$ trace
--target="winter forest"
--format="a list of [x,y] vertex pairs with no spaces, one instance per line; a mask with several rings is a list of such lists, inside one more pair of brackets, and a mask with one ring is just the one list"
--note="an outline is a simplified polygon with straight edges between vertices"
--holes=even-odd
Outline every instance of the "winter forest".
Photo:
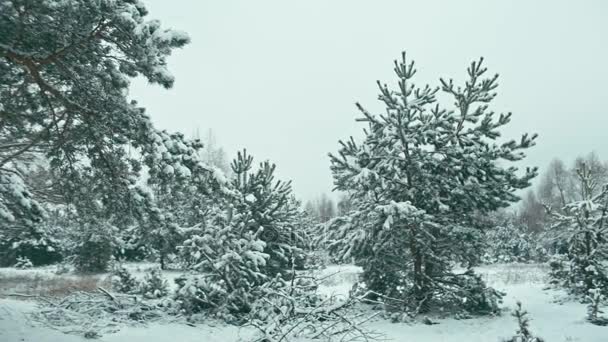
[[[260,104],[221,85],[181,85],[173,66],[195,73],[206,60],[205,49],[233,62],[230,51],[214,51],[231,25],[203,21],[214,16],[214,5],[183,2],[176,6],[179,20],[152,0],[0,0],[0,342],[101,341],[247,341],[270,342],[308,341],[521,342],[608,342],[608,261],[608,151],[601,135],[589,144],[577,143],[577,138],[591,134],[593,126],[606,128],[608,113],[600,123],[584,115],[600,98],[566,79],[543,80],[543,88],[568,88],[569,96],[536,97],[534,110],[524,115],[510,112],[512,99],[542,90],[515,83],[507,70],[495,70],[491,54],[484,59],[476,50],[463,52],[469,62],[440,65],[441,77],[428,77],[436,60],[457,60],[449,51],[457,46],[445,39],[433,57],[414,42],[409,48],[408,35],[424,35],[425,27],[414,33],[405,14],[401,40],[391,33],[372,37],[388,44],[393,52],[378,65],[324,76],[337,79],[358,73],[379,79],[373,88],[344,87],[350,112],[334,126],[323,101],[343,98],[321,84],[319,91],[331,94],[320,100],[311,95],[281,84],[259,84],[234,65],[234,69],[210,65],[208,69],[247,85],[251,92],[265,92],[269,102],[263,109],[285,116],[274,125],[256,124],[229,113]],[[533,118],[544,103],[576,103],[567,120],[586,122],[589,131],[568,128],[571,150],[548,153],[555,141],[544,142],[543,135],[571,123]],[[305,130],[305,122],[288,113],[301,106],[324,112],[303,145],[277,137]],[[256,69],[255,61],[290,51],[290,45],[235,50]],[[215,113],[169,99],[194,88],[194,102],[218,98],[224,109]],[[215,41],[197,40],[187,32],[172,28],[193,19],[208,36],[222,36]],[[307,78],[304,58],[291,60],[285,78]],[[304,154],[327,136],[332,146],[310,163]],[[204,120],[218,120],[223,115],[234,131],[218,130]],[[342,63],[326,50],[309,63]],[[354,35],[359,50],[375,47],[358,42],[371,36],[361,27]],[[283,21],[286,30],[316,23],[307,20]],[[599,3],[582,2],[595,13],[608,9]],[[317,168],[331,180],[331,187],[317,180]],[[175,130],[166,122],[183,120],[185,129]],[[486,47],[469,31],[470,46]],[[553,66],[530,58],[535,70]],[[296,33],[286,33],[286,39],[304,43]],[[279,18],[288,5],[273,4]],[[505,63],[522,63],[520,59],[506,55]],[[290,157],[270,159],[268,150]],[[277,140],[260,148],[266,136]],[[254,108],[250,120],[263,119]],[[349,26],[350,18],[331,19]],[[475,5],[480,17],[489,9]],[[188,49],[198,43],[202,55]],[[577,68],[574,62],[558,69]],[[431,37],[421,47],[435,44]]]

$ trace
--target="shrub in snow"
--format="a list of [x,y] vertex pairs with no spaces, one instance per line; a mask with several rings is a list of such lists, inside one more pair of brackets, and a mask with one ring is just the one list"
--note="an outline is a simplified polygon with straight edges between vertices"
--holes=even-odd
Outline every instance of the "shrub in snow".
[[255,298],[254,289],[268,280],[268,276],[264,272],[269,255],[263,252],[267,244],[259,238],[261,230],[255,233],[242,229],[238,219],[234,222],[224,222],[218,217],[216,223],[205,228],[185,242],[181,252],[189,255],[190,268],[205,275],[204,276],[190,275],[180,281],[176,295],[184,310],[189,313],[195,313],[210,308],[222,315],[229,314],[237,316],[250,312],[252,302]]
[[139,225],[138,225],[121,230],[120,235],[121,246],[117,258],[123,261],[130,262],[140,262],[145,260],[154,253],[154,248],[145,244],[140,234],[141,232]]
[[9,238],[5,239],[0,239],[0,265],[5,266],[13,265],[17,260],[18,256],[26,257],[36,266],[52,264],[61,261],[63,257],[60,252],[59,241],[52,236],[52,232],[46,229],[48,227],[44,224],[39,224],[34,228],[23,228]]
[[523,310],[522,307],[521,302],[517,302],[517,307],[511,315],[516,318],[519,326],[518,330],[514,336],[508,340],[504,340],[504,342],[544,342],[543,338],[533,336],[533,335],[529,329],[529,320],[527,311]]
[[577,171],[581,185],[583,200],[568,204],[562,209],[563,213],[551,212],[554,223],[553,229],[561,231],[560,237],[568,247],[566,254],[552,259],[550,263],[552,283],[560,285],[582,298],[591,290],[597,288],[604,295],[608,295],[608,241],[605,231],[608,221],[608,186],[604,186],[598,195],[593,195],[593,189],[597,186],[588,167],[584,163]]
[[28,269],[33,267],[33,265],[31,261],[26,257],[23,257],[19,256],[21,257],[17,257],[17,261],[14,265],[15,268],[22,269]]
[[66,263],[62,263],[58,265],[55,272],[56,275],[61,275],[66,274],[72,271],[72,267],[68,264]]
[[103,272],[107,270],[116,247],[116,242],[114,236],[116,233],[116,228],[104,222],[98,223],[87,223],[83,224],[81,233],[79,234],[74,257],[74,264],[77,270],[81,272]]
[[458,276],[463,277],[462,286],[449,295],[454,295],[461,300],[454,300],[453,302],[448,298],[443,299],[443,302],[448,303],[452,302],[454,306],[453,311],[459,306],[467,312],[478,314],[495,314],[499,313],[500,309],[499,305],[502,303],[502,298],[504,294],[486,285],[483,281],[480,275],[474,274],[471,268],[463,274]]
[[489,229],[485,232],[485,238],[486,244],[485,253],[482,258],[482,262],[491,263],[527,262],[536,261],[546,261],[546,250],[536,242],[537,237],[530,233],[523,231],[524,226],[519,226],[510,221],[504,223]]
[[589,303],[587,307],[587,321],[593,324],[597,325],[604,326],[608,325],[608,318],[599,316],[604,313],[599,307],[604,304],[605,298],[599,288],[593,288],[595,289],[590,289],[586,299]]
[[168,285],[167,281],[163,278],[161,268],[150,268],[146,273],[143,280],[140,285],[139,292],[145,297],[151,299],[156,298],[160,298],[164,297],[168,295]]
[[128,294],[132,293],[137,292],[140,286],[139,282],[133,276],[126,268],[122,266],[117,266],[112,273],[112,287],[115,291]]
[[227,295],[220,284],[216,284],[206,281],[206,275],[193,275],[184,275],[174,279],[177,286],[174,296],[175,300],[186,315],[193,315],[215,307],[215,303],[220,301]]
[[229,323],[237,324],[244,322],[241,320],[244,313],[242,308],[247,306],[253,293],[240,290],[230,292],[223,280],[211,279],[206,275],[197,275],[189,274],[176,279],[177,287],[174,298],[182,313],[190,317],[194,317],[198,314],[210,314]]
[[255,301],[252,307],[252,313],[249,317],[250,320],[256,320],[260,322],[267,322],[272,319],[278,314],[288,316],[291,314],[288,310],[296,310],[295,305],[302,309],[309,308],[314,308],[324,300],[315,291],[318,285],[314,278],[310,277],[301,277],[295,274],[288,277],[295,277],[291,279],[284,279],[284,277],[276,276],[267,283],[260,287],[260,292],[264,294]]
[[85,339],[97,339],[101,337],[101,335],[95,331],[86,331],[83,336],[84,336]]
[[553,285],[568,287],[566,283],[569,276],[566,266],[569,262],[567,256],[562,254],[556,254],[550,257],[548,264],[550,269],[549,274],[549,282]]
[[[501,128],[510,122],[510,114],[495,115],[487,106],[495,96],[498,75],[487,78],[481,61],[472,63],[468,70],[469,78],[463,86],[457,86],[451,81],[441,80],[441,88],[416,87],[412,81],[415,71],[413,62],[406,61],[404,52],[402,60],[394,62],[399,86],[395,91],[379,83],[380,99],[386,107],[386,112],[375,116],[358,104],[363,117],[357,120],[368,125],[361,143],[352,138],[341,142],[339,152],[331,155],[331,168],[337,190],[352,194],[354,210],[332,223],[329,245],[331,252],[344,260],[355,259],[363,268],[362,279],[369,289],[384,297],[397,299],[394,306],[417,313],[446,305],[451,307],[455,300],[472,301],[471,310],[481,309],[480,313],[488,313],[498,299],[495,293],[488,292],[485,285],[469,271],[462,275],[454,274],[453,262],[470,264],[482,255],[482,234],[476,223],[476,218],[518,201],[515,191],[530,186],[529,182],[536,174],[536,169],[528,169],[519,176],[515,167],[505,167],[505,162],[522,160],[525,156],[523,151],[534,144],[535,136],[522,135],[521,139],[497,143]],[[436,96],[439,90],[454,99],[455,109],[443,109],[437,102]]]
[[598,257],[582,254],[571,254],[570,252],[566,255],[554,255],[549,263],[550,269],[550,282],[555,285],[565,288],[572,293],[580,297],[584,297],[587,292],[592,289],[597,288],[605,295],[608,294],[608,268],[603,260]]

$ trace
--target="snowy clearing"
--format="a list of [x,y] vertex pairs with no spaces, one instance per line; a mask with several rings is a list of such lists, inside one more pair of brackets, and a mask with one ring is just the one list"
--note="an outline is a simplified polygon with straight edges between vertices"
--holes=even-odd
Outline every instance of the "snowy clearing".
[[[507,264],[481,267],[477,269],[488,283],[507,294],[504,300],[504,312],[502,316],[490,318],[476,318],[463,320],[449,319],[438,320],[439,324],[430,326],[419,323],[392,323],[385,319],[378,318],[368,324],[368,328],[384,334],[387,340],[400,341],[455,342],[460,341],[483,342],[497,342],[512,335],[517,326],[509,313],[517,301],[521,301],[532,318],[531,329],[549,342],[606,342],[608,337],[608,328],[596,326],[585,322],[585,305],[567,300],[564,292],[546,289],[546,266],[531,264]],[[32,321],[28,315],[37,310],[36,303],[30,299],[7,298],[6,294],[27,288],[23,286],[7,291],[6,280],[17,276],[28,277],[33,280],[78,279],[72,275],[54,275],[52,268],[22,270],[0,269],[0,285],[2,297],[0,301],[0,341],[13,342],[21,341],[42,342],[63,341],[67,342],[88,340],[81,336],[65,334]],[[98,341],[121,341],[144,342],[173,340],[186,342],[203,341],[248,341],[254,338],[255,332],[252,328],[231,326],[218,322],[208,322],[192,326],[181,323],[161,323],[136,326],[121,326],[116,333],[103,335]],[[319,277],[326,277],[319,291],[324,294],[346,296],[361,269],[351,265],[332,265],[318,273]],[[142,272],[152,265],[146,264],[128,264],[129,269]],[[178,273],[170,271],[164,273],[166,278],[174,278]],[[104,276],[98,276],[99,281],[105,281]]]
[[[203,11],[167,0],[0,0],[0,341],[163,341],[290,342],[337,341],[608,342],[608,170],[603,135],[588,129],[605,126],[593,117],[604,117],[603,74],[580,67],[605,65],[595,49],[602,6],[547,4],[520,11],[526,15],[502,21],[506,8],[442,4],[433,9],[410,4],[347,9],[315,4],[264,7],[244,0]],[[372,63],[395,48],[401,52],[385,62],[382,73]],[[376,79],[375,97],[360,83]],[[566,14],[549,23],[529,18]],[[578,60],[562,53],[563,45],[578,52]],[[470,59],[460,71],[450,70],[465,57]],[[505,22],[530,23],[520,31]],[[558,41],[558,50],[536,43]],[[564,24],[576,44],[564,40]],[[417,35],[409,28],[434,26]],[[151,88],[173,89],[165,97]],[[222,132],[226,145],[217,140],[214,131]],[[567,129],[556,135],[556,121]],[[194,48],[173,54],[195,41]],[[569,17],[584,17],[582,26]],[[342,107],[354,102],[351,113]]]

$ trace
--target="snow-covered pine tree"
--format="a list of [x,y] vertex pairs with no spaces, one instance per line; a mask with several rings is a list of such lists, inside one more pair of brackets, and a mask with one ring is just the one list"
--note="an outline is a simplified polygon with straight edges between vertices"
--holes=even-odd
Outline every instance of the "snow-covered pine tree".
[[290,184],[274,180],[275,166],[267,162],[261,163],[259,169],[253,171],[253,158],[244,151],[231,163],[234,177],[224,197],[216,199],[216,203],[209,203],[207,217],[197,226],[189,230],[190,235],[180,248],[181,256],[191,270],[204,275],[185,277],[180,282],[180,287],[176,293],[176,297],[185,311],[190,313],[211,309],[229,320],[249,312],[253,303],[261,294],[259,287],[278,274],[285,276],[292,267],[304,258],[303,254],[305,225],[307,221],[303,219],[300,203],[293,198]]
[[[48,159],[51,185],[60,191],[61,201],[77,213],[74,218],[83,229],[89,225],[79,217],[106,223],[122,229],[133,226],[137,220],[163,217],[165,207],[153,203],[157,198],[153,196],[143,196],[139,181],[144,167],[152,177],[171,168],[179,172],[201,175],[197,170],[189,169],[194,163],[188,159],[189,145],[185,154],[182,150],[183,138],[156,130],[142,108],[127,98],[130,78],[139,76],[167,88],[172,86],[174,79],[168,71],[166,59],[173,49],[181,47],[189,41],[185,33],[164,29],[157,20],[146,20],[147,10],[141,2],[132,0],[67,2],[43,0],[31,2],[0,1],[0,87],[0,118],[0,216],[3,236],[37,224],[45,218],[43,206],[38,203],[47,201],[34,190],[24,169],[34,158]],[[145,213],[140,210],[142,206],[151,210]]]
[[115,251],[118,247],[118,243],[116,238],[118,230],[115,226],[103,221],[98,221],[92,220],[85,223],[84,222],[78,227],[81,228],[76,238],[74,265],[78,271],[86,273],[93,272],[104,272],[108,270],[109,264],[113,256]]
[[[47,215],[42,222],[26,225],[17,229],[6,230],[0,229],[0,265],[14,264],[16,256],[26,256],[36,266],[50,264],[62,260],[61,239],[57,234],[59,230],[53,223],[56,219],[57,214],[61,209],[56,207],[62,200],[59,189],[55,188],[47,164],[40,158],[32,157],[27,160],[32,165],[23,165],[20,169],[25,181],[25,185],[34,198],[40,200],[42,208]],[[3,198],[0,194],[0,203]],[[16,227],[9,223],[8,226]]]
[[155,267],[148,270],[145,275],[143,280],[140,284],[139,292],[145,297],[151,299],[164,297],[168,295],[168,289],[169,291],[167,280],[163,278],[161,269],[159,267]]
[[275,180],[275,173],[276,165],[267,161],[261,162],[257,170],[253,171],[253,158],[244,150],[238,153],[237,158],[233,160],[231,166],[234,176],[231,186],[239,193],[234,201],[234,214],[240,214],[242,230],[254,233],[261,231],[260,238],[266,245],[265,251],[269,256],[267,266],[267,273],[273,275],[290,268],[291,264],[294,259],[303,257],[301,248],[304,240],[305,228],[299,220],[300,216],[300,203],[294,200],[290,182]]
[[605,303],[605,299],[602,293],[599,288],[593,288],[595,289],[590,289],[585,299],[588,303],[587,310],[587,315],[586,319],[591,323],[597,325],[604,326],[608,325],[608,318],[601,316],[604,312],[599,308]]
[[256,289],[269,279],[265,272],[269,255],[264,252],[266,244],[260,237],[262,230],[252,232],[245,228],[241,219],[243,214],[233,214],[218,208],[215,219],[202,226],[199,231],[188,239],[180,249],[184,258],[190,263],[189,267],[194,273],[179,280],[175,298],[185,312],[191,314],[207,310],[211,310],[224,319],[231,320],[248,313],[257,296]]
[[14,264],[19,256],[28,258],[35,266],[51,264],[63,260],[61,238],[56,234],[57,230],[55,226],[51,224],[48,216],[53,217],[55,213],[47,211],[48,215],[46,220],[35,225],[27,226],[13,231],[5,236],[0,232],[0,265],[5,266],[9,266]]
[[164,133],[160,137],[157,153],[152,152],[147,154],[145,161],[149,166],[147,185],[150,191],[140,192],[139,200],[141,204],[136,215],[139,221],[135,233],[139,241],[158,258],[161,268],[165,268],[168,255],[177,253],[177,248],[187,237],[190,228],[202,225],[207,218],[210,205],[230,193],[229,187],[222,171],[202,161],[200,150],[204,147],[199,140],[188,140],[181,133],[171,134]]
[[136,292],[140,286],[139,282],[135,278],[124,266],[119,265],[112,271],[112,286],[113,290],[121,293],[130,294]]
[[606,235],[608,228],[608,185],[604,185],[599,192],[592,191],[600,186],[595,182],[590,169],[583,163],[576,172],[579,178],[582,200],[569,203],[562,209],[562,213],[555,211],[551,212],[554,223],[552,229],[560,231],[560,238],[568,248],[565,257],[556,257],[550,264],[552,269],[551,274],[554,283],[558,283],[581,297],[586,295],[590,290],[597,288],[601,291],[603,295],[608,295],[608,267],[606,263],[608,256],[608,242]]
[[4,172],[0,169],[0,221],[2,225],[0,232],[0,238],[5,241],[10,240],[14,240],[26,230],[30,229],[40,223],[45,217],[44,209],[28,189],[20,173]]
[[486,247],[482,260],[487,263],[498,263],[519,262],[542,261],[546,256],[546,252],[542,246],[536,242],[537,238],[533,233],[525,230],[526,227],[514,221],[510,218],[497,224],[491,229],[485,232],[485,239]]
[[[509,140],[499,145],[500,129],[510,121],[511,113],[496,115],[487,106],[495,96],[498,75],[485,78],[486,68],[482,67],[482,60],[472,63],[468,70],[469,80],[460,88],[451,81],[441,80],[441,88],[417,87],[411,82],[416,71],[403,52],[402,61],[395,61],[395,72],[399,80],[397,91],[379,83],[380,99],[386,107],[386,114],[375,116],[357,104],[364,117],[356,120],[367,123],[364,140],[359,144],[352,138],[341,142],[338,154],[329,154],[336,189],[349,192],[353,197],[354,210],[346,216],[333,221],[331,251],[346,260],[354,257],[363,268],[362,280],[367,287],[382,296],[395,299],[392,304],[403,310],[418,312],[440,306],[480,313],[496,312],[497,293],[486,287],[482,280],[469,269],[463,273],[453,272],[454,263],[467,261],[473,253],[482,252],[474,246],[481,241],[480,231],[475,228],[475,217],[508,205],[519,199],[513,192],[528,186],[530,179],[536,175],[536,168],[527,170],[522,176],[518,176],[516,167],[505,167],[505,162],[523,160],[523,150],[533,145],[535,136],[523,135],[519,141]],[[437,104],[436,95],[440,89],[454,100],[456,110],[444,110]]]

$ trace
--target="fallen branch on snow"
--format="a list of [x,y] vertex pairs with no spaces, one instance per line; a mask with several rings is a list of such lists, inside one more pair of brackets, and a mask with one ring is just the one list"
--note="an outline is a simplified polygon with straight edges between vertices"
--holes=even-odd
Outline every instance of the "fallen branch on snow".
[[33,320],[65,333],[82,335],[89,338],[93,338],[118,331],[121,326],[136,325],[150,322],[169,321],[172,314],[167,305],[160,301],[144,301],[132,295],[113,294],[99,286],[99,293],[76,292],[64,298],[38,298],[44,300],[39,305],[39,311],[30,315]]

